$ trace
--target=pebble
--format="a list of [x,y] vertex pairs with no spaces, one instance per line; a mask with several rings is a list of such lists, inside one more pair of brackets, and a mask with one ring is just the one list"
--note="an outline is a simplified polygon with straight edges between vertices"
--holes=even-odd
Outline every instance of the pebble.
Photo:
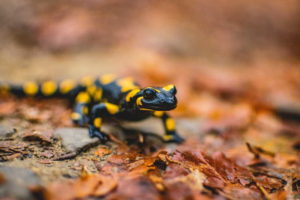
[[[88,133],[88,129],[86,128],[70,127],[72,128],[58,128],[54,133],[55,137],[59,137],[62,139],[62,143],[65,149],[70,152],[78,152],[89,147],[91,147],[101,143],[97,138],[90,138]],[[160,136],[164,135],[164,131],[162,121],[156,118],[152,118],[139,122],[124,122],[120,125],[125,128],[133,129],[155,134]],[[201,137],[200,136],[202,120],[199,118],[194,119],[184,118],[180,118],[176,120],[177,130],[180,135],[185,138],[191,136]],[[123,140],[121,132],[122,132],[118,127],[105,125],[102,130],[103,132],[113,134],[119,136]]]
[[[176,129],[179,134],[184,137],[193,136],[199,136],[201,131],[202,119],[200,118],[177,118],[176,121]],[[139,122],[123,122],[122,125],[125,128],[130,128],[147,132],[154,133],[158,135],[164,135],[165,133],[163,126],[162,120],[155,118],[150,118]]]
[[54,135],[61,138],[63,147],[69,152],[78,152],[101,143],[101,141],[97,138],[90,138],[87,128],[81,128],[74,127],[70,128],[59,128],[55,130]]
[[12,136],[15,132],[16,134],[16,129],[14,128],[2,125],[0,125],[0,137],[8,137]]

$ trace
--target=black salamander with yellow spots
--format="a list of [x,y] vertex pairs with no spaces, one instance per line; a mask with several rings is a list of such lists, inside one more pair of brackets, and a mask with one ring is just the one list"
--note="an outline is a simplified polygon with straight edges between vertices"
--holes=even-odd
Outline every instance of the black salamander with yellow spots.
[[181,143],[183,140],[176,132],[174,119],[170,118],[166,111],[176,108],[177,103],[176,94],[176,89],[174,85],[168,85],[164,87],[150,87],[142,88],[129,77],[123,78],[117,78],[112,75],[105,75],[95,79],[88,77],[84,77],[79,83],[72,80],[66,80],[59,83],[48,81],[38,84],[34,82],[28,82],[23,85],[18,85],[0,84],[0,91],[11,93],[17,96],[46,97],[54,97],[70,99],[74,105],[72,116],[71,116],[74,123],[80,126],[88,126],[90,137],[97,137],[104,142],[108,139],[107,135],[101,131],[103,119],[112,118],[120,120],[137,121],[145,119],[152,116],[162,119],[165,131],[164,138],[166,142],[174,142]]

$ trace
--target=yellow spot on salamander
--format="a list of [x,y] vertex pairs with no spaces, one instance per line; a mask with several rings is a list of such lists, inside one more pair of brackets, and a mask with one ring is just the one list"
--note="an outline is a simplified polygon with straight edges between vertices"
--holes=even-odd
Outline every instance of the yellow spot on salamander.
[[156,117],[162,117],[164,113],[163,111],[156,111],[152,114]]
[[126,99],[126,102],[129,102],[133,96],[134,97],[140,90],[139,89],[135,89],[131,91],[126,95],[125,101]]
[[152,87],[148,87],[144,89],[149,89],[147,88],[157,91],[155,92],[159,92],[161,91],[157,89]]
[[136,101],[136,103],[138,106],[142,106],[142,101],[140,101],[144,98],[142,97],[138,97]]
[[117,83],[121,88],[121,92],[124,92],[135,89],[136,88],[138,88],[138,86],[134,84],[134,82],[132,78],[130,77],[125,77],[127,78],[123,78],[117,81]]
[[102,124],[102,119],[101,118],[97,118],[93,120],[95,121],[93,123],[96,128],[100,128]]
[[128,85],[126,86],[125,86],[121,88],[121,92],[126,92],[130,90],[132,90],[136,88],[138,88],[138,86],[134,85]]
[[145,111],[155,111],[155,110],[147,108],[139,108],[140,110]]
[[36,94],[38,91],[38,85],[34,82],[27,82],[23,87],[24,92],[28,95],[32,96]]
[[117,105],[109,103],[104,104],[106,105],[107,111],[111,114],[115,114],[119,111],[119,107]]
[[175,130],[175,121],[173,119],[169,118],[167,119],[166,120],[166,129],[169,131]]
[[90,97],[88,93],[86,92],[81,92],[77,95],[76,100],[76,102],[81,103],[86,103],[90,102]]
[[59,88],[60,86],[60,92],[63,94],[65,94],[69,92],[74,88],[76,84],[75,85],[75,81],[71,80],[66,80],[62,82],[61,81]]
[[114,81],[116,77],[114,77],[116,76],[112,74],[108,74],[100,77],[100,82],[105,85],[110,83]]
[[77,120],[81,119],[81,114],[74,112],[71,114],[71,118],[74,120]]
[[93,86],[89,86],[87,89],[88,93],[91,95],[93,95],[95,92],[97,88],[95,85],[91,85]]
[[165,141],[169,141],[173,139],[173,136],[171,135],[164,135],[163,138]]
[[54,94],[57,88],[57,86],[55,82],[51,81],[46,81],[48,82],[44,82],[42,85],[41,89],[42,93],[46,96],[50,96],[50,95]]
[[89,111],[88,107],[84,106],[82,109],[82,112],[86,115],[87,115]]
[[96,90],[94,94],[94,100],[96,101],[100,101],[102,98],[103,90],[99,88],[99,89]]
[[80,82],[83,84],[81,85],[88,86],[89,86],[93,84],[94,80],[94,78],[90,76],[86,76],[82,78]]
[[169,91],[175,87],[175,86],[171,84],[169,85],[168,85],[162,88],[165,89],[163,90]]

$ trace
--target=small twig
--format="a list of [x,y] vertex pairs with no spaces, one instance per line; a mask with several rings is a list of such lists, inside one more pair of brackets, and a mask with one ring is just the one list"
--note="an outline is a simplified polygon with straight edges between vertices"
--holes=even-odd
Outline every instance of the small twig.
[[79,152],[73,151],[74,152],[70,152],[59,156],[51,160],[56,161],[61,161],[74,158],[79,154]]
[[275,155],[275,153],[268,151],[260,147],[249,144],[251,143],[246,142],[246,145],[250,153],[251,152],[255,157],[255,159],[260,159],[261,155],[260,154],[268,155],[269,156],[273,158]]

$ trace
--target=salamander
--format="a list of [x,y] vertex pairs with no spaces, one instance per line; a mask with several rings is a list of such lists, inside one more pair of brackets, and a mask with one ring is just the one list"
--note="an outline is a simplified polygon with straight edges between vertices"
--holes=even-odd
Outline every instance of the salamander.
[[49,97],[65,98],[71,101],[73,106],[73,110],[71,117],[74,123],[79,126],[87,126],[88,128],[90,137],[97,137],[103,142],[108,141],[108,136],[101,130],[103,119],[109,119],[113,118],[118,120],[137,121],[143,120],[152,116],[161,119],[163,123],[165,132],[164,139],[167,142],[181,143],[185,140],[176,132],[175,121],[165,112],[176,108],[177,103],[176,94],[176,87],[172,84],[162,87],[141,87],[130,77],[119,78],[112,75],[105,75],[97,78],[85,77],[77,82],[73,80],[65,80],[60,82],[46,81],[41,83],[33,82],[27,82],[23,85],[5,84],[0,84],[0,91],[10,93],[20,97],[30,97],[51,98]]

